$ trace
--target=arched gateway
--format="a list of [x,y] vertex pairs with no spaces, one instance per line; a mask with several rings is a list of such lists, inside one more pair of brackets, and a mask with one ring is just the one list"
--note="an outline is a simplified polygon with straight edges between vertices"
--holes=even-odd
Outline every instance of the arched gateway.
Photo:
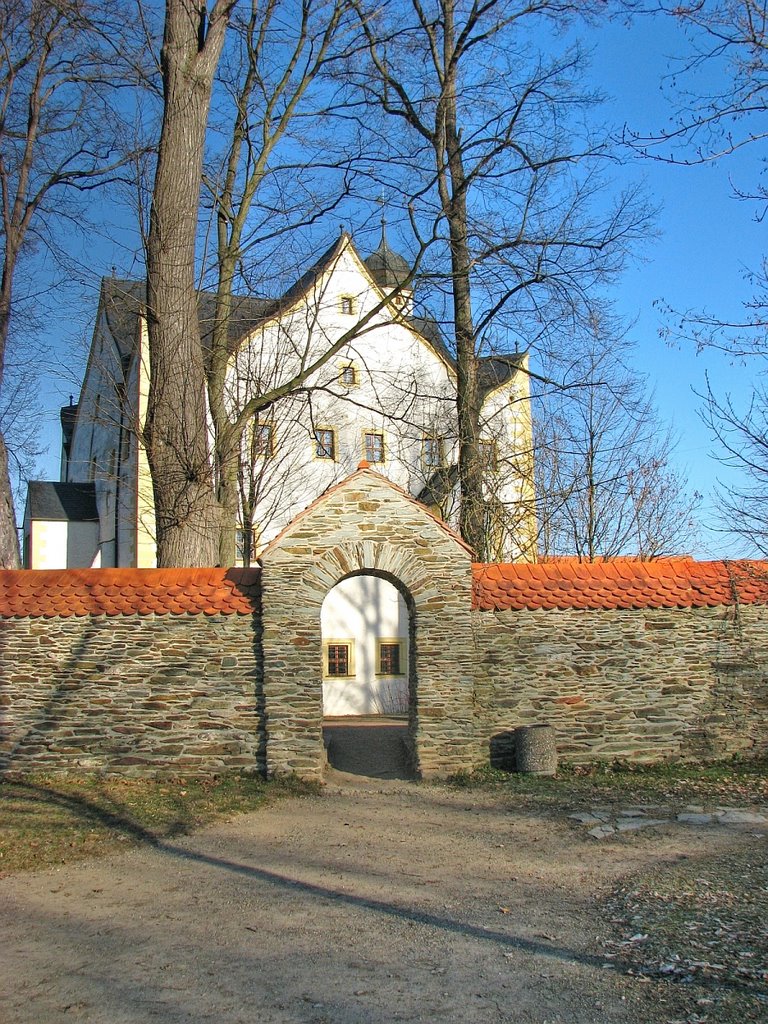
[[475,697],[474,658],[470,617],[472,576],[470,551],[457,535],[399,488],[365,466],[327,492],[302,513],[268,547],[262,555],[263,661],[266,760],[268,772],[294,772],[305,777],[320,777],[324,761],[322,733],[324,692],[327,700],[340,701],[343,687],[325,689],[330,657],[335,658],[335,671],[345,668],[343,658],[354,657],[354,649],[340,650],[351,637],[323,636],[322,619],[337,614],[339,595],[354,596],[362,616],[375,614],[364,602],[392,593],[377,583],[344,583],[348,580],[381,580],[409,598],[412,621],[408,645],[402,645],[400,635],[377,637],[390,645],[384,656],[412,661],[407,675],[410,743],[417,772],[423,776],[449,773],[474,766],[480,758],[474,720]]

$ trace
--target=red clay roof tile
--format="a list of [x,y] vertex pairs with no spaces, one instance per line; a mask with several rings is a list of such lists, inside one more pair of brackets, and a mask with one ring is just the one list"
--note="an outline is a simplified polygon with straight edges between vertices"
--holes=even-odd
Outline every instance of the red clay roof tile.
[[590,563],[565,558],[538,563],[473,565],[473,607],[483,610],[530,609],[605,609],[669,607],[711,607],[734,603],[735,599],[743,603],[768,603],[768,561],[736,561],[696,562],[686,557],[645,562],[632,559],[603,560]]
[[109,569],[0,571],[0,617],[63,617],[93,615],[236,614],[251,615],[256,607],[260,569],[229,569],[190,568],[186,569]]

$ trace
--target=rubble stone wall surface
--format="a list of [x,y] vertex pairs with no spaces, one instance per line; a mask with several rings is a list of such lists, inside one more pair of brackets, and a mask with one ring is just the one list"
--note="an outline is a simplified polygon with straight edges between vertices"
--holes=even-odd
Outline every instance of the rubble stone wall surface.
[[473,613],[479,668],[481,706],[479,717],[486,755],[501,766],[513,766],[514,730],[524,725],[551,724],[555,730],[560,758],[576,762],[622,759],[641,762],[675,758],[710,759],[736,754],[755,755],[768,753],[768,607],[743,605],[736,607],[659,609],[502,611]]
[[263,771],[264,765],[257,645],[258,620],[248,615],[201,615],[117,616],[0,619],[0,768],[89,770],[132,775],[160,772],[209,773],[238,769]]
[[[765,565],[712,563],[659,564],[655,569],[609,567],[471,566],[471,552],[449,528],[380,475],[363,466],[308,507],[264,550],[259,570],[78,570],[70,572],[0,574],[0,769],[84,769],[134,774],[163,771],[209,773],[238,769],[320,778],[324,767],[321,607],[330,590],[348,576],[369,573],[389,579],[402,593],[410,614],[408,743],[415,769],[421,776],[446,775],[492,762],[511,767],[516,730],[527,725],[551,725],[562,760],[627,759],[637,761],[761,754],[768,750],[768,610]],[[707,607],[629,607],[629,593],[636,604],[699,602]],[[609,604],[611,579],[624,607]],[[584,603],[556,610],[575,595]],[[375,609],[365,609],[375,633]]]
[[375,539],[367,546],[340,546],[329,539],[328,550],[300,568],[296,558],[274,559],[264,577],[270,604],[265,625],[266,688],[261,680],[258,618],[238,614],[0,619],[0,768],[94,770],[134,775],[159,772],[210,773],[237,769],[318,775],[323,763],[319,611],[326,589],[361,563],[408,583],[414,618],[411,734],[419,769],[424,775],[449,773],[489,762],[513,768],[514,730],[525,725],[552,724],[561,761],[628,759],[636,762],[768,753],[768,607],[681,609],[474,612],[470,621],[468,592],[456,567],[439,572],[422,558]]

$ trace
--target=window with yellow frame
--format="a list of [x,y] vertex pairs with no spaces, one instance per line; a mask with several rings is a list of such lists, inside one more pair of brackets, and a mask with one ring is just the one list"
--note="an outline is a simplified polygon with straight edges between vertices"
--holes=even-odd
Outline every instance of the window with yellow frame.
[[401,676],[406,674],[406,641],[401,638],[378,638],[376,644],[376,674],[387,676]]
[[339,382],[342,386],[347,388],[359,385],[359,376],[357,366],[352,362],[345,362],[340,364],[339,373]]
[[324,460],[335,461],[336,457],[336,434],[334,428],[324,427],[316,427],[314,430],[314,458]]
[[363,437],[363,447],[365,460],[370,463],[381,463],[385,462],[385,443],[384,434],[380,432],[370,431],[365,431]]
[[348,678],[355,676],[354,640],[347,638],[331,638],[323,641],[323,674],[325,678]]

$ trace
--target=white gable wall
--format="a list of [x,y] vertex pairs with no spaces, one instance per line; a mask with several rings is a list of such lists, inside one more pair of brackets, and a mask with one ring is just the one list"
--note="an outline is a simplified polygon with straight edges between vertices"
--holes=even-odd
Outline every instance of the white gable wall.
[[[384,435],[384,461],[374,465],[378,471],[409,492],[418,494],[436,468],[424,464],[424,436],[442,436],[446,462],[456,461],[456,435],[453,372],[427,342],[398,318],[392,307],[385,307],[307,379],[302,392],[281,400],[259,417],[274,427],[274,456],[254,459],[254,474],[260,486],[255,521],[262,545],[277,535],[288,522],[329,486],[353,472],[366,456],[365,433]],[[251,394],[284,384],[323,355],[382,301],[351,247],[347,245],[332,268],[286,312],[254,333],[233,358],[229,395],[234,407],[239,409]],[[335,459],[316,457],[315,429],[334,431]],[[352,365],[357,383],[346,387],[340,379],[344,366]],[[353,314],[343,312],[343,299],[353,300]]]
[[27,547],[30,568],[38,569],[97,568],[101,567],[101,554],[99,544],[99,524],[95,522],[77,522],[38,520],[33,520],[26,525]]

